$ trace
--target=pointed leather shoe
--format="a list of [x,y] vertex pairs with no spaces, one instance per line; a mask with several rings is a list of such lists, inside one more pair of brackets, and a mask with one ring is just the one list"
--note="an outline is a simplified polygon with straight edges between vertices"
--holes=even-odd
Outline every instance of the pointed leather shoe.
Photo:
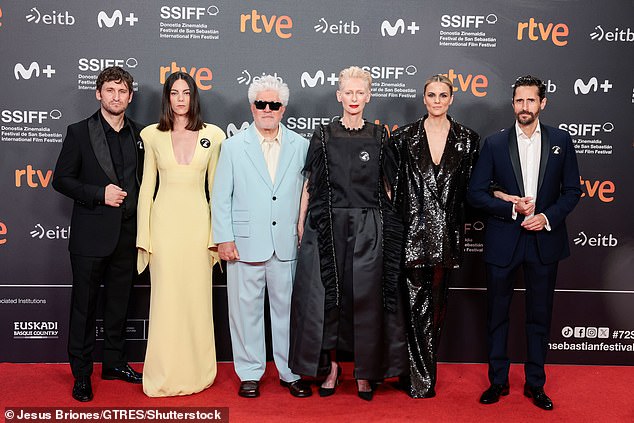
[[500,396],[505,396],[509,394],[509,385],[507,384],[501,385],[503,384],[491,384],[491,386],[481,395],[480,399],[480,403],[485,404],[491,404],[495,403],[499,401]]
[[120,380],[131,383],[138,384],[142,384],[142,374],[132,369],[127,363],[122,366],[109,369],[102,369],[102,379],[107,380]]
[[542,387],[531,387],[525,384],[524,389],[524,395],[529,398],[533,398],[533,403],[538,407],[545,410],[549,411],[553,409],[553,403],[551,399],[546,395]]
[[91,384],[90,376],[85,376],[76,378],[74,384],[72,392],[72,397],[76,400],[82,402],[87,402],[93,400],[93,394]]

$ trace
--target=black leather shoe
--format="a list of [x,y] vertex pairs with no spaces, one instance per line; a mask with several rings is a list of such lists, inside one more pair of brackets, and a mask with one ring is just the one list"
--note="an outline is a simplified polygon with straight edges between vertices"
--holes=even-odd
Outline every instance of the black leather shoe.
[[505,396],[509,394],[509,385],[507,384],[501,385],[503,384],[491,384],[489,388],[481,395],[480,399],[480,403],[485,404],[491,404],[495,403],[499,401],[500,396]]
[[87,402],[93,400],[93,395],[90,376],[84,376],[82,377],[76,378],[74,384],[72,392],[72,397],[76,400],[82,402]]
[[312,391],[309,385],[305,383],[300,379],[292,382],[286,382],[280,379],[280,385],[289,389],[290,394],[295,397],[302,398],[309,397],[312,395]]
[[260,396],[259,387],[259,381],[250,380],[248,381],[243,381],[241,382],[238,394],[239,396],[247,398],[255,398]]
[[532,398],[535,405],[540,408],[549,411],[553,409],[553,403],[551,399],[546,395],[542,387],[531,387],[525,384],[524,389],[524,395],[529,398]]
[[102,379],[107,380],[120,380],[131,383],[138,384],[142,384],[142,374],[132,369],[127,363],[122,366],[109,369],[102,369]]

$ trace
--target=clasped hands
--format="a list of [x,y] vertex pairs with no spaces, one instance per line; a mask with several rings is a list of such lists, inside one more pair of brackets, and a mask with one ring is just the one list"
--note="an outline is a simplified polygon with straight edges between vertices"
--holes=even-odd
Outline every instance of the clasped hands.
[[514,204],[514,208],[517,213],[525,216],[532,216],[520,223],[524,229],[532,231],[539,231],[544,229],[547,223],[544,214],[539,214],[533,215],[535,210],[535,204],[532,197],[522,197],[506,194],[500,191],[495,191],[494,196],[504,201],[510,202]]

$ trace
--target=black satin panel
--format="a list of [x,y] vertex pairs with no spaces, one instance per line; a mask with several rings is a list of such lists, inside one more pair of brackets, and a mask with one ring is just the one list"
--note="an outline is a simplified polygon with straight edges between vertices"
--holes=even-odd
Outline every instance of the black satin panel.
[[450,270],[437,266],[406,269],[405,274],[406,287],[409,295],[409,309],[408,348],[410,359],[409,386],[405,386],[407,393],[414,398],[423,398],[433,396],[436,382],[437,368],[437,352],[446,310],[450,274]]
[[423,123],[426,116],[420,120],[399,129],[394,132],[391,145],[399,161],[399,168],[395,191],[395,204],[402,216],[405,226],[405,267],[429,266],[439,264],[448,268],[458,267],[462,258],[464,239],[464,204],[468,183],[478,150],[479,136],[476,132],[450,119],[451,125],[447,141],[437,173],[435,172]]

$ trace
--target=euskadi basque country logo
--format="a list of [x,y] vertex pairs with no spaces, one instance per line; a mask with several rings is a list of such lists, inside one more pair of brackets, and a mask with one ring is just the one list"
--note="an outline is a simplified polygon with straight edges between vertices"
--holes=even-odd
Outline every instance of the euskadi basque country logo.
[[75,24],[75,18],[67,11],[58,11],[54,10],[50,12],[42,12],[36,7],[32,7],[28,13],[25,18],[27,22],[35,24],[56,25],[70,26]]
[[108,12],[102,10],[98,12],[97,19],[97,23],[99,28],[114,28],[127,25],[133,27],[139,20],[137,16],[136,16],[134,12],[130,12],[125,15],[125,18],[123,13],[120,9],[116,9],[116,10]]
[[59,335],[58,321],[13,321],[13,335],[14,339],[57,339]]
[[575,81],[574,86],[574,91],[575,95],[584,95],[600,91],[607,93],[614,85],[606,78],[600,85],[597,77],[593,76],[586,82],[580,78]]
[[380,30],[382,37],[393,37],[401,35],[415,35],[420,29],[419,24],[415,21],[410,21],[407,25],[403,18],[399,18],[394,21],[385,20],[381,23]]
[[[248,85],[252,82],[258,81],[262,76],[266,76],[268,74],[262,71],[261,76],[256,75],[252,76],[250,72],[245,68],[236,79],[237,83],[241,85]],[[282,78],[276,72],[271,75],[280,82],[284,82]]]
[[324,17],[321,17],[314,26],[315,32],[324,34],[328,33],[336,35],[358,35],[360,32],[360,28],[358,24],[354,20],[348,21],[339,20],[330,24]]
[[52,78],[56,74],[56,70],[49,64],[43,67],[42,68],[38,62],[34,61],[27,65],[20,63],[16,63],[14,66],[14,76],[16,80],[25,79],[23,80],[28,80],[32,78],[39,78],[41,75],[47,78]]
[[619,42],[634,42],[634,31],[630,28],[619,28],[617,27],[612,30],[604,30],[602,25],[598,25],[594,27],[594,30],[590,34],[590,39],[596,41]]

